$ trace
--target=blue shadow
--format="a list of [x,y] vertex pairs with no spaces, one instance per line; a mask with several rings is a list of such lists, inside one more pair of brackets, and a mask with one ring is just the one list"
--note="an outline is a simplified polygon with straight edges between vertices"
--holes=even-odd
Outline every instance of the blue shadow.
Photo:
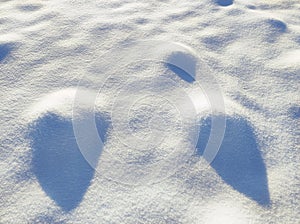
[[8,44],[0,44],[0,62],[2,61],[8,56],[11,51],[11,46]]
[[292,106],[289,110],[290,115],[293,119],[297,119],[300,118],[300,106],[293,105],[295,106]]
[[233,4],[233,0],[215,0],[216,3],[221,6],[229,6]]
[[270,19],[266,21],[271,25],[272,28],[277,30],[278,32],[283,33],[287,31],[287,25],[283,22],[279,20],[274,19]]
[[22,5],[17,8],[21,11],[31,12],[36,11],[42,8],[42,5],[38,4],[29,4],[25,5]]
[[[260,150],[255,137],[253,128],[245,119],[240,117],[236,118],[232,117],[227,117],[225,135],[219,151],[217,155],[211,164],[211,165],[226,183],[236,190],[263,206],[268,206],[270,203],[270,199],[266,169]],[[210,134],[211,124],[211,118],[207,118],[201,122],[199,139],[197,146],[197,154],[202,155],[207,143]]]
[[174,72],[176,74],[182,79],[187,82],[191,83],[195,81],[194,77],[182,69],[172,64],[168,63],[166,63],[167,68]]
[[[31,140],[33,153],[32,160],[32,169],[45,193],[55,201],[57,205],[61,207],[65,211],[69,211],[77,207],[81,201],[94,175],[95,170],[90,166],[81,153],[77,145],[73,130],[71,119],[66,119],[52,113],[49,113],[39,119],[35,123],[30,129],[29,136]],[[105,137],[106,130],[108,126],[103,120],[98,120],[102,117],[98,116],[96,119],[101,138]],[[97,162],[101,152],[99,149],[99,154],[94,156]]]
[[267,19],[266,22],[267,25],[269,25],[269,32],[265,39],[265,41],[269,42],[270,43],[274,43],[277,39],[281,35],[286,32],[288,31],[288,29],[287,25],[283,22],[279,20],[275,19]]

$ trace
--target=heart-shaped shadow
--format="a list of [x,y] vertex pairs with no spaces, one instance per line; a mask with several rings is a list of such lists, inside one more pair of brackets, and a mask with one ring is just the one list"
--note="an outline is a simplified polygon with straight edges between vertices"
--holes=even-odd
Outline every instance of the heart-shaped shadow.
[[[36,176],[41,186],[48,196],[52,198],[64,211],[70,211],[79,205],[94,175],[95,170],[90,166],[81,153],[77,145],[73,131],[72,120],[69,118],[65,118],[53,113],[48,113],[37,120],[30,128],[29,136],[31,140],[33,153],[32,160],[32,171]],[[108,124],[102,116],[96,116],[96,122],[99,134],[102,139],[104,139]],[[102,149],[100,149],[94,159],[98,161]]]
[[[266,169],[253,129],[249,122],[245,118],[239,117],[226,117],[226,128],[224,138],[217,155],[211,164],[211,165],[226,183],[233,187],[236,190],[255,201],[261,205],[266,206],[270,204],[270,200]],[[201,121],[199,140],[197,146],[198,154],[202,155],[207,143],[210,134],[211,124],[211,118],[207,118]]]

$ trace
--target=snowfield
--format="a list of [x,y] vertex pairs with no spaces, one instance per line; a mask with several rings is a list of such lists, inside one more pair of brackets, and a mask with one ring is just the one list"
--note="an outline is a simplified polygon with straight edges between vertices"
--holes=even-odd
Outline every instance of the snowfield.
[[38,0],[12,1],[2,0],[0,4],[0,90],[0,223],[161,223],[206,224],[223,223],[237,224],[282,223],[291,224],[300,223],[300,173],[299,134],[300,102],[300,2],[296,0],[285,1],[229,0],[178,1],[174,0],[146,1],[114,0],[110,1]]

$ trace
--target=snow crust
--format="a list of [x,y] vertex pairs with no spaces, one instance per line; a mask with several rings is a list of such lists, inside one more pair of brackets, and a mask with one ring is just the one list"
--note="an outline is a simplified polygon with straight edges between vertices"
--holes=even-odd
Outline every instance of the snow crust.
[[[173,0],[140,2],[115,0],[111,1],[57,1],[4,1],[0,2],[0,158],[0,223],[226,223],[300,223],[299,141],[300,19],[299,14],[300,6],[299,1],[242,1],[234,0],[177,1]],[[203,151],[209,139],[213,116],[221,120],[226,117],[224,139],[219,152],[213,161]],[[206,92],[197,84],[212,84],[212,75],[223,93],[225,112],[221,106],[212,111]],[[138,53],[131,46],[138,41],[156,40],[153,50],[144,45]],[[84,128],[92,118],[97,133]],[[81,142],[86,148],[95,150],[90,154],[85,154]],[[83,127],[77,134],[74,124]],[[180,43],[179,49],[170,44],[159,43]],[[153,60],[139,60],[145,55]],[[197,67],[198,56],[203,66]],[[201,74],[196,72],[199,68],[206,73]]]

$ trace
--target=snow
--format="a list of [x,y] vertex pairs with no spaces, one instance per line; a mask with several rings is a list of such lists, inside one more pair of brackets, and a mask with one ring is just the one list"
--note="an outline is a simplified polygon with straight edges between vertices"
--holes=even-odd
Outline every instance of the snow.
[[299,140],[300,20],[299,13],[300,5],[298,0],[285,1],[229,0],[181,1],[173,0],[138,2],[128,0],[98,1],[68,1],[27,1],[1,1],[0,6],[0,158],[0,223],[252,223],[300,223]]

